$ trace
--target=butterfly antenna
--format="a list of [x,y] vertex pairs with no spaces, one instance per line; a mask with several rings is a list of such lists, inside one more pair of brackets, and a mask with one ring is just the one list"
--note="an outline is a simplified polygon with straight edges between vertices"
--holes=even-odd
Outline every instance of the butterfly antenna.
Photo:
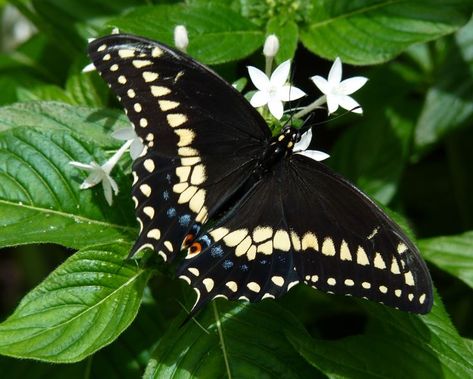
[[345,110],[342,114],[340,114],[329,120],[326,120],[309,124],[308,126],[307,123],[309,120],[314,114],[313,112],[311,113],[310,114],[304,122],[303,126],[301,128],[301,133],[302,133],[315,126],[327,124],[329,122],[335,121],[339,118],[343,117],[348,114],[355,111],[355,110],[360,109],[361,109],[360,105],[349,110]]

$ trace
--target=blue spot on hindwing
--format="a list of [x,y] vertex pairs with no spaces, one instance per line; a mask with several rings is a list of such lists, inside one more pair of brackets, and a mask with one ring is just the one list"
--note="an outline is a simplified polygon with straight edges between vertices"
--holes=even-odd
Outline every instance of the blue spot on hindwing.
[[222,267],[227,270],[231,268],[232,266],[233,268],[234,263],[228,259],[223,262]]
[[179,224],[184,227],[188,227],[191,220],[191,216],[188,214],[186,214],[179,217]]
[[212,241],[211,240],[208,236],[209,235],[202,235],[199,239],[205,243],[207,247],[211,245]]
[[246,264],[242,264],[240,267],[241,270],[246,272],[246,270],[247,272],[249,268]]
[[167,216],[170,218],[175,217],[177,213],[177,212],[175,208],[169,208],[167,211]]
[[223,254],[223,250],[220,245],[215,245],[217,246],[213,246],[210,251],[211,256],[215,258],[217,257],[221,257]]
[[165,200],[169,200],[169,198],[170,196],[168,191],[166,189],[163,193],[163,199]]

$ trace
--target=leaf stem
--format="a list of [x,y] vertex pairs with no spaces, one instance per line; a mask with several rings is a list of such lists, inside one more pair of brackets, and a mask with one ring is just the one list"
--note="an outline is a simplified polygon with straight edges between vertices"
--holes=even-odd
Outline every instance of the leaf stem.
[[225,364],[227,373],[228,379],[232,379],[232,377],[230,369],[229,362],[225,345],[223,333],[218,311],[217,306],[215,301],[213,301],[212,304],[214,315],[219,336],[220,343],[222,350]]

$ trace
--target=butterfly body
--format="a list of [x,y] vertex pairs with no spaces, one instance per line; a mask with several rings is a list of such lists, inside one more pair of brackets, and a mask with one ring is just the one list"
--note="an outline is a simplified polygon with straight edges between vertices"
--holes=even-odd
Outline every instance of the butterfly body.
[[97,69],[119,98],[138,135],[147,147],[133,165],[134,182],[131,190],[141,231],[131,253],[150,247],[167,261],[173,260],[184,249],[184,258],[177,268],[177,275],[193,287],[197,295],[194,310],[216,297],[253,301],[280,297],[298,283],[304,283],[326,292],[366,298],[411,312],[427,313],[433,304],[432,285],[428,271],[415,246],[402,231],[381,209],[359,190],[324,165],[294,151],[294,147],[301,137],[301,131],[288,125],[274,138],[263,119],[238,92],[212,71],[184,54],[157,42],[134,36],[118,34],[101,38],[89,43],[89,54]]

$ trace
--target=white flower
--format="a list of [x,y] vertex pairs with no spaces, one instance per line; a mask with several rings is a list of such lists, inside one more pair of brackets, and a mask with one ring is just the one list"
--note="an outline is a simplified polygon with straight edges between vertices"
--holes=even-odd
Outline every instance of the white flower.
[[302,135],[300,140],[295,144],[293,149],[294,153],[306,156],[317,161],[321,161],[326,159],[331,156],[326,153],[321,151],[315,150],[307,150],[310,144],[312,137],[312,130],[310,129]]
[[133,160],[139,157],[144,148],[144,146],[140,137],[138,137],[133,127],[128,127],[130,128],[125,128],[117,130],[112,133],[112,137],[119,140],[127,141],[131,141],[130,150],[130,155]]
[[180,50],[185,52],[187,48],[189,43],[187,30],[184,25],[177,25],[174,29],[174,43],[176,47]]
[[283,116],[283,102],[297,100],[306,94],[303,91],[291,85],[286,84],[290,71],[290,61],[288,60],[277,67],[270,78],[260,70],[252,66],[248,66],[248,72],[253,83],[258,90],[252,97],[250,102],[253,107],[260,107],[267,104],[270,112],[278,120]]
[[95,63],[91,63],[87,65],[82,69],[82,73],[86,73],[91,72],[96,70],[96,68],[94,64]]
[[100,183],[102,183],[105,198],[108,204],[111,206],[113,201],[112,189],[115,195],[117,195],[119,191],[117,183],[110,175],[110,173],[121,157],[133,142],[130,140],[125,143],[110,159],[100,166],[95,162],[93,161],[89,164],[73,161],[68,163],[75,167],[89,172],[88,176],[80,186],[80,189],[88,189]]
[[331,68],[327,79],[317,75],[310,78],[314,83],[326,97],[329,114],[335,112],[339,106],[349,111],[360,114],[362,113],[362,109],[358,103],[353,98],[349,96],[358,90],[366,83],[368,79],[360,76],[342,80],[342,61],[337,57]]
[[276,35],[274,34],[270,34],[266,39],[264,45],[263,52],[264,56],[272,58],[276,55],[279,49],[279,41]]

